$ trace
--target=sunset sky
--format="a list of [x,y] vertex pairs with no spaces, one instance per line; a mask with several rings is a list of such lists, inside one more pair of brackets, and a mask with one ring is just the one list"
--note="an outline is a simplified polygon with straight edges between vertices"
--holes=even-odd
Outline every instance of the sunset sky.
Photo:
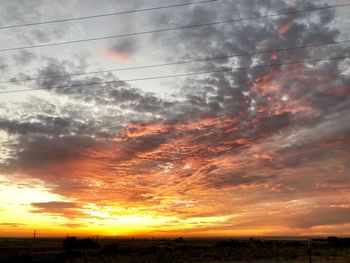
[[[147,11],[48,24],[3,28],[9,26],[202,1],[178,0],[69,0],[0,0],[0,236],[30,236],[35,228],[40,236],[90,235],[123,236],[309,236],[350,235],[350,42],[344,42],[350,39],[350,0],[221,0]],[[344,5],[339,7],[183,29],[43,47],[10,50],[6,49],[158,30],[177,27],[313,9],[328,5]],[[164,66],[115,71],[110,70],[202,59],[205,61]],[[181,77],[157,78],[170,75],[182,75]],[[197,72],[210,72],[205,74],[189,75]],[[215,57],[227,57],[213,60],[204,59]],[[78,73],[104,71],[82,75]]]

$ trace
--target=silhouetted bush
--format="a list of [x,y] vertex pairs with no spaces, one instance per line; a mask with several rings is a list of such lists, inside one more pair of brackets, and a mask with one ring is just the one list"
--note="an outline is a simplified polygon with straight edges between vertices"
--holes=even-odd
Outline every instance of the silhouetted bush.
[[292,242],[287,242],[286,245],[286,247],[290,247],[294,248],[305,247],[305,244],[304,244],[300,242],[294,241],[290,241]]
[[99,249],[100,247],[99,243],[90,238],[79,240],[74,236],[72,237],[67,237],[63,242],[63,246],[64,250],[68,253],[70,253],[75,250],[86,249]]
[[335,236],[331,236],[327,238],[327,241],[331,244],[337,244],[339,242],[339,238]]
[[185,240],[181,237],[174,239],[174,242],[183,243],[184,241]]
[[215,247],[223,247],[240,248],[246,248],[248,246],[247,242],[245,242],[234,240],[229,240],[227,241],[220,241],[215,244]]
[[72,252],[73,249],[77,248],[78,239],[74,236],[72,237],[67,237],[63,242],[63,246],[64,250],[68,253]]
[[329,245],[338,248],[343,248],[350,247],[350,238],[340,238],[333,236],[331,236],[327,238]]
[[99,249],[100,247],[100,246],[98,242],[91,239],[92,238],[87,238],[85,239],[79,240],[77,244],[77,248],[84,249]]
[[119,248],[117,244],[110,244],[105,246],[101,249],[101,253],[102,255],[111,256],[117,255],[119,252]]
[[11,261],[8,262],[12,263],[29,263],[33,262],[33,260],[29,255],[25,254],[20,254],[20,255],[13,257]]

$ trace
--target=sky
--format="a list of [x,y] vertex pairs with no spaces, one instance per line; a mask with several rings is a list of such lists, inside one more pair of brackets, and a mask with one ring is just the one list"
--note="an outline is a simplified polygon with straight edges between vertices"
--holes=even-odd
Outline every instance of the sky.
[[[300,0],[222,0],[134,13],[55,23],[9,28],[1,27],[61,19],[87,16],[185,3],[191,1],[169,0],[100,0],[43,1],[39,0],[0,0],[0,166],[0,236],[30,236],[36,228],[38,236],[88,235],[121,236],[308,236],[350,235],[350,57],[350,36],[350,7],[346,6],[177,30],[150,33],[78,43],[3,51],[5,49],[140,32],[311,9],[328,5],[350,4],[343,0],[324,1]],[[117,71],[112,70],[178,62],[189,60],[203,60],[199,62]],[[156,78],[163,76],[186,74],[180,77]],[[148,80],[131,81],[142,78],[152,78]],[[92,74],[80,73],[104,71]]]

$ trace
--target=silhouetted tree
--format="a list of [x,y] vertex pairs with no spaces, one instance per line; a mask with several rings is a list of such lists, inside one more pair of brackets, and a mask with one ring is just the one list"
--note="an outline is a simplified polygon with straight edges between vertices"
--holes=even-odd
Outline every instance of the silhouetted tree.
[[63,242],[63,246],[64,250],[68,253],[73,252],[71,251],[77,247],[77,245],[78,241],[76,237],[74,236],[70,237],[67,237]]
[[327,241],[331,244],[337,244],[339,242],[339,238],[335,236],[329,236],[327,239]]

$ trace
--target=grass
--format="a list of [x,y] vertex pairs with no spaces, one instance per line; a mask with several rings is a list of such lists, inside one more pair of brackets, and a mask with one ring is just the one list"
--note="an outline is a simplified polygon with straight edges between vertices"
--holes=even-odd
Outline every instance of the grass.
[[108,262],[128,263],[177,262],[238,262],[243,263],[247,262],[254,263],[309,263],[309,254],[311,250],[312,262],[317,263],[350,263],[350,243],[348,239],[313,240],[310,248],[306,240],[280,240],[276,241],[270,240],[236,240],[224,239],[220,240],[214,239],[118,239],[101,239],[97,240],[87,239],[71,239],[67,246],[67,240],[55,238],[39,238],[35,240],[22,238],[0,238],[0,262],[14,263],[21,262],[54,263],[58,262],[67,263],[78,263],[83,262],[87,263]]

